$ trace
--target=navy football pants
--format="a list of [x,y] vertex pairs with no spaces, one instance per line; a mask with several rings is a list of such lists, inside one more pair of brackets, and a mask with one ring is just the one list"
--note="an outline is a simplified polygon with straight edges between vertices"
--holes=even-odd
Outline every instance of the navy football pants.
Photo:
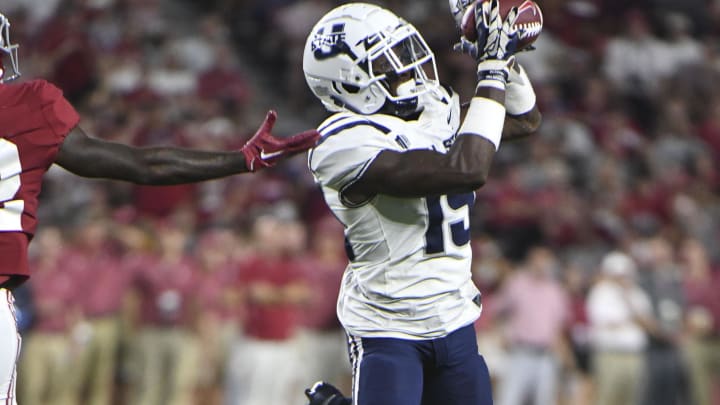
[[368,338],[350,337],[350,356],[354,375],[352,396],[354,405],[492,405],[492,397],[489,373],[483,357],[479,355],[473,326],[469,325],[458,330],[443,338],[417,341],[391,338]]

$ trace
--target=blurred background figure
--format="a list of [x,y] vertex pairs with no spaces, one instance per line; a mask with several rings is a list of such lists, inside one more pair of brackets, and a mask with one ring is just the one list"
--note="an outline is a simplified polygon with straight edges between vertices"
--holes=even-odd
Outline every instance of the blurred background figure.
[[593,351],[593,370],[596,387],[596,405],[634,405],[640,403],[644,380],[645,366],[645,352],[648,342],[646,329],[651,322],[652,309],[649,297],[637,284],[637,268],[634,260],[624,253],[615,251],[605,256],[601,262],[599,279],[590,289],[587,301],[587,308]]
[[493,390],[495,392],[508,364],[507,360],[507,348],[502,314],[494,308],[499,303],[504,281],[512,271],[513,265],[503,254],[496,241],[487,237],[487,235],[480,234],[473,237],[471,244],[473,251],[472,277],[481,292],[481,297],[483,313],[481,317],[475,322],[478,347],[482,348],[482,354],[488,366],[491,379],[494,383]]
[[74,283],[84,293],[75,295],[80,311],[80,317],[73,327],[73,345],[78,357],[74,368],[66,378],[71,379],[69,383],[73,392],[72,401],[77,404],[102,405],[110,403],[114,397],[114,383],[120,338],[120,316],[132,274],[120,265],[118,245],[110,237],[109,220],[104,216],[89,218],[77,226],[72,239],[73,245],[70,256],[66,262],[66,269],[71,269],[81,282]]
[[30,255],[36,277],[31,288],[35,310],[34,322],[31,331],[24,336],[23,343],[28,350],[21,356],[19,365],[20,377],[26,379],[18,393],[20,400],[29,405],[73,405],[72,396],[72,386],[67,382],[77,360],[76,354],[72,349],[73,327],[79,319],[80,313],[76,292],[73,286],[73,273],[65,265],[69,252],[59,229],[54,227],[40,228],[36,236],[35,245]]
[[648,332],[649,338],[646,356],[647,381],[644,390],[642,403],[648,405],[655,404],[680,405],[690,403],[687,374],[680,347],[684,327],[685,299],[681,275],[681,269],[676,259],[674,249],[662,235],[655,235],[641,240],[632,248],[637,259],[639,271],[639,284],[647,293],[651,301],[654,325]]
[[308,280],[304,277],[303,256],[306,245],[306,230],[303,223],[297,221],[295,209],[286,203],[279,202],[258,212],[252,226],[252,236],[253,255],[240,266],[237,280],[245,311],[242,323],[243,335],[233,343],[226,376],[225,392],[225,405],[236,405],[290,404],[302,400],[301,376],[305,378],[301,367],[298,334],[304,312],[311,301],[312,295]]
[[140,365],[138,357],[137,337],[140,324],[140,302],[137,295],[133,290],[133,282],[136,276],[135,271],[149,262],[150,258],[156,254],[157,242],[154,238],[154,233],[148,223],[141,221],[136,222],[133,209],[116,213],[113,217],[114,221],[112,227],[114,237],[118,244],[120,263],[120,271],[128,274],[130,278],[130,283],[124,286],[122,306],[118,315],[120,322],[118,357],[114,372],[115,390],[115,395],[111,403],[126,404],[131,400],[131,395],[135,395],[136,381],[138,377]]
[[631,110],[634,119],[646,128],[651,126],[655,112],[651,99],[657,95],[662,85],[662,81],[672,72],[668,53],[664,52],[664,44],[653,34],[652,29],[648,16],[637,9],[627,10],[622,17],[624,32],[609,41],[605,49],[604,60],[604,71],[614,88],[621,93]]
[[505,318],[506,340],[508,351],[507,364],[500,379],[497,401],[498,405],[521,405],[529,402],[534,405],[555,404],[558,400],[562,363],[570,355],[568,343],[565,339],[569,318],[569,300],[563,286],[556,278],[560,268],[552,251],[544,247],[531,248],[523,264],[508,276],[499,295],[496,299],[493,309]]
[[564,377],[570,379],[569,384],[562,384],[561,399],[561,404],[574,405],[591,405],[594,398],[594,383],[592,377],[592,352],[590,334],[590,327],[588,318],[586,301],[590,283],[590,275],[578,263],[567,263],[563,270],[564,276],[564,285],[567,292],[570,307],[567,334],[567,338],[572,354],[569,368]]
[[170,221],[159,226],[156,251],[135,263],[132,291],[137,300],[137,329],[133,341],[135,374],[131,384],[130,403],[141,405],[180,405],[193,404],[198,370],[198,342],[192,328],[198,311],[195,290],[197,282],[198,268],[194,258],[188,255],[189,234],[187,230]]
[[309,303],[303,311],[302,328],[300,332],[300,350],[302,369],[301,373],[303,386],[311,386],[316,380],[322,380],[330,383],[348,393],[351,380],[345,334],[336,316],[336,305],[342,277],[348,262],[348,258],[345,252],[343,227],[334,216],[325,216],[315,221],[310,232],[310,245],[308,253],[304,260],[304,275],[312,292]]
[[691,378],[691,388],[693,403],[697,405],[709,405],[718,403],[713,394],[720,382],[720,295],[717,290],[720,286],[720,272],[712,267],[705,248],[697,239],[686,239],[681,246],[681,258],[684,290],[687,301],[686,323],[687,327],[687,333],[686,356]]
[[234,255],[233,251],[242,252],[243,248],[237,245],[241,242],[232,229],[224,227],[212,227],[201,232],[193,253],[198,259],[198,278],[194,293],[197,298],[197,313],[193,327],[193,332],[197,336],[199,349],[198,362],[198,388],[195,399],[209,405],[222,405],[223,384],[231,345],[240,332],[237,314],[243,311],[237,286],[238,267],[243,257],[239,255]]

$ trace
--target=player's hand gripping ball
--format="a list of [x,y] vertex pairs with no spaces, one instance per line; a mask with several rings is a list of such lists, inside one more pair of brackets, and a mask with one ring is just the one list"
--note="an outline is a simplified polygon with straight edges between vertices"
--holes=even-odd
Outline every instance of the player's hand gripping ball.
[[[518,15],[514,25],[520,37],[518,45],[518,51],[527,48],[534,43],[541,33],[543,26],[543,19],[542,12],[538,4],[531,0],[499,0],[500,15],[504,20],[513,7],[518,7]],[[488,2],[491,0],[449,0],[451,11],[456,22],[463,35],[468,41],[473,42],[478,39],[478,35],[476,25],[476,7],[481,8],[483,2]]]

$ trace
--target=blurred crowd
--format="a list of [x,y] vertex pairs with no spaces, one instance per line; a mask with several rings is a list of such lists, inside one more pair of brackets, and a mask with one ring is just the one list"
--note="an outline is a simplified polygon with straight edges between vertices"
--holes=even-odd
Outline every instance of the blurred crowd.
[[[475,281],[483,292],[484,313],[477,326],[480,349],[490,365],[499,405],[691,405],[720,404],[720,248],[720,15],[720,2],[708,0],[539,0],[546,24],[534,51],[517,56],[532,78],[544,120],[539,133],[527,139],[501,145],[488,182],[479,192],[472,216]],[[77,178],[53,167],[41,195],[40,228],[31,249],[33,279],[17,292],[23,343],[18,390],[22,404],[285,405],[302,403],[302,387],[323,378],[347,389],[349,378],[343,335],[333,311],[344,263],[342,228],[328,212],[301,156],[271,170],[190,186],[150,187]],[[306,88],[301,67],[303,42],[315,21],[338,2],[334,0],[2,0],[2,10],[12,21],[12,40],[19,43],[23,81],[41,76],[60,86],[82,115],[82,125],[96,137],[143,146],[168,144],[207,149],[236,149],[251,135],[268,108],[278,108],[277,135],[317,126],[325,113]],[[436,53],[440,77],[469,101],[475,86],[474,61],[450,50],[458,35],[444,1],[387,1],[382,3],[417,26]]]

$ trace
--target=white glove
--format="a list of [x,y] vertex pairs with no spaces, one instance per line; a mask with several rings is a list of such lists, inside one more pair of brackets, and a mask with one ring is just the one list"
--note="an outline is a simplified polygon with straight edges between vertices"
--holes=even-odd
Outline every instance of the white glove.
[[521,115],[530,111],[535,106],[536,100],[536,96],[531,82],[522,66],[516,61],[509,69],[509,79],[506,86],[505,105],[507,113],[511,115]]
[[480,39],[481,31],[487,31],[487,34],[481,59],[495,59],[506,60],[516,52],[520,38],[518,31],[514,26],[518,16],[518,11],[517,7],[513,7],[509,12],[504,21],[500,15],[500,11],[499,0],[493,0],[490,2],[483,2],[481,10],[475,9],[476,17],[476,28],[478,31],[478,38]]
[[483,1],[480,7],[474,7],[477,38],[476,42],[471,42],[462,36],[459,43],[454,45],[454,50],[469,54],[479,62],[488,59],[494,59],[507,60],[517,52],[520,39],[518,31],[514,26],[518,13],[517,7],[513,7],[504,20],[500,17],[499,0]]
[[500,15],[499,0],[492,0],[481,3],[480,7],[474,7],[476,28],[478,37],[476,42],[471,42],[462,36],[460,42],[454,46],[455,50],[470,54],[478,63],[477,71],[478,79],[478,86],[487,86],[504,89],[509,77],[508,65],[518,46],[520,38],[517,29],[513,26],[518,16],[517,7],[513,7],[509,12],[504,21]]

